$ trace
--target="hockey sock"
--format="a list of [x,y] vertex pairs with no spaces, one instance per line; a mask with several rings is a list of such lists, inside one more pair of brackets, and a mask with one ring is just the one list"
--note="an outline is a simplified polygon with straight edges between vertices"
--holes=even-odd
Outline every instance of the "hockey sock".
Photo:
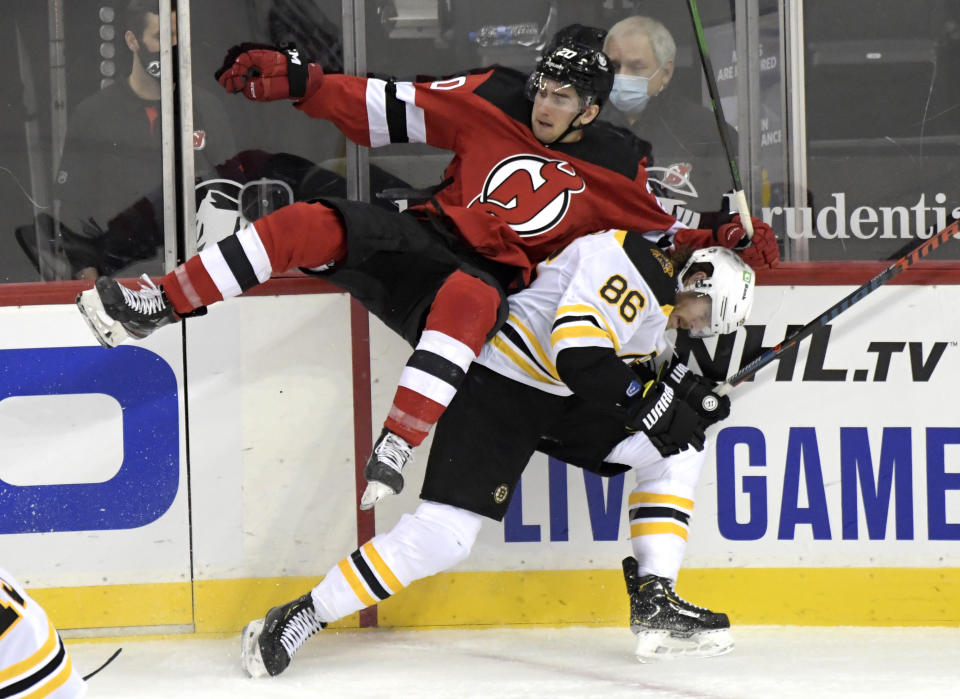
[[482,520],[480,516],[459,508],[432,502],[423,502],[413,514],[405,514],[389,532],[378,535],[332,567],[322,582],[313,588],[312,596],[317,616],[322,621],[331,622],[379,602],[398,592],[415,580],[429,576],[451,567],[467,557],[479,531]]
[[269,279],[273,272],[282,272],[295,267],[314,268],[332,264],[346,257],[345,231],[339,217],[331,208],[322,205],[298,202],[280,209],[260,219],[214,245],[209,246],[162,278],[161,285],[175,311],[181,315],[215,302],[236,296]]
[[675,581],[677,577],[687,545],[689,520],[693,507],[693,500],[665,493],[648,492],[639,488],[630,493],[629,500],[629,513],[631,544],[639,566],[640,575],[653,574]]
[[385,426],[413,446],[421,443],[449,404],[462,382],[466,372],[477,355],[496,321],[501,299],[498,291],[476,277],[457,271],[449,277],[438,291],[426,320],[425,330],[401,374],[398,387]]
[[604,460],[610,463],[628,465],[632,469],[636,484],[629,497],[628,504],[631,542],[641,575],[652,574],[675,581],[686,549],[695,491],[705,457],[706,451],[687,450],[666,458],[662,457],[643,433],[637,433],[617,444]]

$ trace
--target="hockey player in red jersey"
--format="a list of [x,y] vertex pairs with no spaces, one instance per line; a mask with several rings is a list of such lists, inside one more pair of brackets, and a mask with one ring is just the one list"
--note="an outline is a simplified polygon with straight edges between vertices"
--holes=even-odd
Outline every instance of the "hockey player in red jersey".
[[[535,264],[581,235],[611,226],[643,232],[665,243],[738,247],[746,240],[737,218],[713,230],[686,230],[658,204],[649,186],[643,165],[649,146],[629,133],[596,120],[614,79],[609,61],[600,49],[603,31],[576,25],[559,31],[530,76],[499,66],[433,82],[408,82],[323,73],[321,66],[304,62],[294,47],[280,50],[244,44],[231,50],[216,77],[226,90],[259,101],[290,99],[305,114],[332,121],[345,135],[364,146],[422,142],[455,152],[442,187],[428,203],[397,214],[360,202],[332,199],[287,205],[204,251],[162,278],[158,288],[148,279],[137,291],[102,276],[77,302],[101,343],[110,346],[199,312],[211,303],[235,296],[294,266],[326,278],[349,292],[415,348],[402,374],[389,414],[365,471],[371,486],[363,496],[364,508],[403,487],[402,468],[450,402],[485,340],[493,335],[505,319],[505,294],[525,285]],[[754,244],[776,242],[768,226],[755,219]]]

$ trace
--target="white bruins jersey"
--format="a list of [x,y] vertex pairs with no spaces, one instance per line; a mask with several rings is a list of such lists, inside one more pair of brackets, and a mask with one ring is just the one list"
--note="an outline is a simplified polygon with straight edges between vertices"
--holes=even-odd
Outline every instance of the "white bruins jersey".
[[510,314],[504,326],[483,348],[477,361],[497,373],[552,394],[565,396],[573,393],[558,376],[555,358],[562,349],[580,347],[612,348],[626,363],[651,359],[673,348],[665,335],[667,319],[672,311],[677,288],[675,269],[669,257],[640,233],[610,230],[579,238],[556,256],[538,265],[536,278],[528,288],[508,298]]
[[0,568],[0,697],[7,699],[75,699],[86,695],[87,685],[73,668],[71,660],[58,633],[39,604],[27,595],[25,591],[8,572]]

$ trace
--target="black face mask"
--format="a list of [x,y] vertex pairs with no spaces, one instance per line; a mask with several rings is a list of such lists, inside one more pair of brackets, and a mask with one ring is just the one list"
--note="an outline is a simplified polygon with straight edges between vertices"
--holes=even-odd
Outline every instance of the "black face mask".
[[141,46],[137,49],[137,54],[147,74],[151,77],[158,81],[160,80],[161,68],[160,55],[159,51],[153,52],[147,51]]
[[[148,75],[155,80],[160,80],[160,51],[148,51],[141,46],[137,51],[140,61]],[[177,67],[177,47],[173,46],[170,50],[174,71]]]
[[[152,52],[144,50],[142,46],[138,49],[137,54],[147,74],[156,80],[160,82],[161,70],[160,51]],[[175,45],[171,47],[171,56],[175,75],[178,65],[178,47]]]

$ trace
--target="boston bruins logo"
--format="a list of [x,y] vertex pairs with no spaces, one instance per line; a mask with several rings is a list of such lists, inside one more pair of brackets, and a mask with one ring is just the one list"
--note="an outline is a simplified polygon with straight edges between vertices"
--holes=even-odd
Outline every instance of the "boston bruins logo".
[[560,223],[570,206],[572,195],[585,190],[584,180],[567,161],[552,160],[531,154],[521,154],[504,159],[494,166],[484,182],[481,193],[470,202],[469,208],[478,209],[495,216],[505,222],[521,237],[531,237],[545,233]]
[[675,273],[674,265],[666,255],[658,249],[652,247],[651,252],[654,257],[668,276],[673,277]]
[[496,488],[493,494],[493,498],[496,504],[501,504],[506,501],[509,494],[509,488],[507,484],[502,484]]

